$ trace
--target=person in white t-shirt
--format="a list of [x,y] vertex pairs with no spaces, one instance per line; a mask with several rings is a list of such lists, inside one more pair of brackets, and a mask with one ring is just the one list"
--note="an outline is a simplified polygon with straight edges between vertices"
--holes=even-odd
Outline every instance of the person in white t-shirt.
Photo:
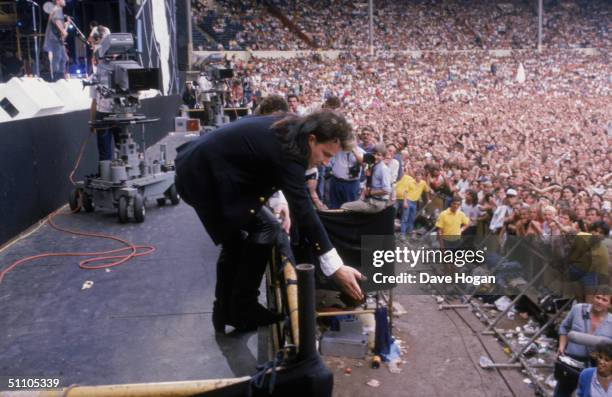
[[[113,138],[116,146],[118,144],[121,128],[117,127],[105,128],[91,128],[96,131],[99,161],[112,160],[114,151],[113,148]],[[103,97],[100,92],[97,86],[95,85],[90,86],[90,97],[92,101],[90,109],[91,118],[90,119],[92,123],[100,121],[109,116],[113,113],[112,103],[112,99]]]

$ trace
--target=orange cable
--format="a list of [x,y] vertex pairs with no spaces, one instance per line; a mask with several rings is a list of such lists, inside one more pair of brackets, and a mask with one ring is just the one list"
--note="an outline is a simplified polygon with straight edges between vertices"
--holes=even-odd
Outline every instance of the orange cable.
[[[110,239],[121,243],[126,246],[112,250],[96,252],[62,252],[56,253],[52,252],[35,255],[20,259],[14,262],[0,273],[0,282],[1,284],[6,274],[18,266],[24,263],[46,257],[71,256],[94,256],[91,258],[85,259],[79,262],[79,267],[88,270],[108,268],[120,265],[128,261],[133,258],[150,254],[155,251],[155,247],[150,245],[136,245],[128,241],[115,236],[98,233],[78,231],[59,226],[52,220],[61,212],[61,208],[49,214],[46,220],[52,228],[63,232],[80,236]],[[87,143],[89,139],[89,135],[81,146],[74,168],[69,175],[69,179],[72,185],[77,185],[73,178],[77,170],[81,160]],[[77,200],[78,206],[72,213],[79,212],[81,205],[81,200]],[[117,259],[117,260],[96,265],[90,265],[90,263],[101,262]],[[131,250],[128,254],[118,255],[113,255],[127,250]],[[92,129],[92,133],[97,132]],[[140,249],[145,251],[138,252]]]

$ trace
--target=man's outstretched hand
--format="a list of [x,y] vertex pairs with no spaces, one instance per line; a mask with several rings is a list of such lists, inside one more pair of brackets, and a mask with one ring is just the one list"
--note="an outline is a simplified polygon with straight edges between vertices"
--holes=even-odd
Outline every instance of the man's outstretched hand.
[[343,292],[344,292],[356,301],[361,301],[364,297],[358,282],[366,279],[359,271],[351,267],[343,265],[337,269],[335,273],[333,273],[332,277],[339,286]]

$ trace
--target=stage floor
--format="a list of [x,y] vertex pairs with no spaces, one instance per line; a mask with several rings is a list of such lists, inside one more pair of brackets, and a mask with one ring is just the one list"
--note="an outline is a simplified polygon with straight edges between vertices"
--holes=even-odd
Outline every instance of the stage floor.
[[[109,270],[80,270],[77,257],[53,257],[23,264],[7,274],[0,287],[0,377],[62,377],[62,386],[174,381],[235,377],[255,374],[258,361],[258,333],[215,335],[211,321],[215,276],[215,264],[219,249],[212,243],[191,207],[182,203],[177,206],[148,205],[145,223],[118,224],[116,212],[62,214],[56,218],[56,224],[79,230],[112,234],[139,244],[156,246],[156,251],[150,255],[137,258]],[[373,390],[364,384],[373,378],[382,382],[378,395],[398,395],[398,390],[409,390],[413,396],[456,396],[458,390],[473,396],[532,396],[533,392],[523,381],[523,375],[515,370],[502,370],[507,380],[502,379],[500,372],[482,370],[475,362],[479,356],[488,354],[479,343],[475,334],[451,314],[439,311],[435,300],[427,296],[397,295],[397,299],[409,312],[396,321],[395,333],[408,347],[402,374],[393,374],[383,368],[377,370],[369,368],[369,360],[355,360],[324,357],[335,376],[334,397],[370,396]],[[110,250],[120,247],[119,243],[106,240],[78,237],[56,231],[46,224],[39,230],[0,253],[0,270],[26,256],[49,252]],[[160,142],[167,145],[168,156],[174,156],[176,147],[190,138],[182,134],[171,134]],[[501,362],[507,358],[496,341],[491,337],[488,346],[495,359]],[[84,281],[94,281],[91,289],[81,290]],[[156,145],[147,153],[155,157],[160,148]],[[474,327],[479,321],[468,312]],[[353,375],[346,375],[345,368],[351,366]]]
[[[54,219],[57,224],[73,229],[111,234],[138,244],[155,246],[157,251],[108,270],[83,270],[78,267],[79,257],[52,257],[26,263],[9,272],[0,285],[0,376],[60,376],[64,386],[72,384],[89,385],[222,378],[254,374],[257,363],[257,333],[216,336],[211,323],[212,304],[214,295],[215,265],[218,249],[209,238],[192,208],[182,202],[177,206],[148,205],[145,223],[119,224],[115,212],[102,212],[70,214],[68,210]],[[79,237],[56,231],[46,224],[41,229],[0,253],[0,270],[26,256],[49,252],[89,252],[120,248],[121,244],[103,239]],[[176,147],[190,138],[177,132],[159,142],[168,145],[168,156],[174,156]],[[81,290],[85,281],[94,281],[91,289]],[[159,150],[156,145],[148,152],[155,156]]]

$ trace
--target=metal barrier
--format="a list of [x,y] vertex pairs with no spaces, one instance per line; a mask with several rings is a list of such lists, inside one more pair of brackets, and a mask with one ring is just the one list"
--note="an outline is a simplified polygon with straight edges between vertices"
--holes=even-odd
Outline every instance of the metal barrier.
[[[473,299],[478,295],[478,286],[469,294],[458,286],[452,285],[458,294],[463,297],[462,304],[439,304],[439,310],[453,309],[470,309],[487,325],[480,333],[484,335],[493,335],[503,342],[512,355],[507,362],[495,362],[488,360],[480,365],[484,368],[511,368],[524,369],[536,390],[543,395],[551,395],[545,386],[536,375],[534,371],[535,368],[553,368],[553,364],[536,364],[530,363],[524,358],[524,354],[536,340],[560,318],[570,306],[573,300],[569,299],[542,325],[536,331],[526,343],[522,343],[520,348],[516,349],[514,344],[510,342],[506,336],[508,331],[495,327],[511,311],[520,300],[531,292],[535,285],[550,268],[551,264],[543,254],[530,245],[530,260],[537,258],[544,263],[540,270],[535,273],[527,284],[519,290],[514,298],[505,309],[492,318],[483,309],[492,307],[491,305],[483,304]],[[518,241],[505,252],[492,272],[518,248],[522,242]],[[447,295],[444,300],[450,302]]]

